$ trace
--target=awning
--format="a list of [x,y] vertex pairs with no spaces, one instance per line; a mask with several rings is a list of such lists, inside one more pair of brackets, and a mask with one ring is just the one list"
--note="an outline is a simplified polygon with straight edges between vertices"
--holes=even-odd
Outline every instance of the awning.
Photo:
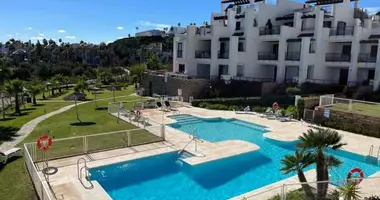
[[287,42],[300,42],[303,40],[300,38],[296,38],[292,39],[287,39]]
[[245,14],[239,14],[241,15],[237,15],[236,14],[235,19],[238,19],[245,18]]
[[376,34],[377,35],[371,35],[370,34],[369,39],[380,39],[380,35]]
[[222,37],[224,38],[219,38],[219,41],[229,41],[231,39],[228,37]]
[[224,4],[225,3],[234,3],[235,5],[239,5],[250,4],[250,0],[224,0],[220,3]]
[[244,32],[236,32],[232,35],[235,36],[243,36],[244,34]]
[[361,40],[360,43],[370,43],[377,44],[378,42],[378,40]]
[[301,34],[297,36],[299,37],[313,37],[314,35],[314,33],[301,33]]

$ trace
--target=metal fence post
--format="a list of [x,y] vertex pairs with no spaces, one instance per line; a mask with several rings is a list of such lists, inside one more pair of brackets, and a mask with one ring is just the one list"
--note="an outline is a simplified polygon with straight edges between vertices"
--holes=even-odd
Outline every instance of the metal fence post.
[[131,132],[129,131],[127,131],[127,138],[128,138],[127,142],[127,146],[130,147],[131,145]]
[[163,124],[161,124],[161,137],[164,141],[165,139],[165,125]]
[[286,199],[285,192],[285,184],[283,184],[281,188],[281,200],[285,200]]

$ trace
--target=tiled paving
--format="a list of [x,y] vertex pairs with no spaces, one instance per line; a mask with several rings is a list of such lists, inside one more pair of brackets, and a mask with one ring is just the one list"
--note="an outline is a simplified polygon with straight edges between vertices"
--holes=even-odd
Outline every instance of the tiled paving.
[[[58,167],[58,173],[50,177],[52,187],[58,199],[111,199],[108,195],[96,181],[92,181],[94,188],[90,190],[85,189],[78,179],[77,175],[76,162],[80,157],[84,157],[88,162],[88,167],[92,168],[159,154],[176,151],[180,150],[188,144],[190,140],[189,135],[183,132],[165,125],[165,142],[160,142],[132,147],[94,153],[84,156],[73,157],[51,161],[49,165]],[[234,118],[266,126],[269,131],[265,136],[274,140],[283,141],[296,141],[301,134],[310,128],[298,121],[284,122],[280,122],[276,120],[269,120],[253,114],[237,114],[231,111],[217,111],[191,107],[180,107],[181,114],[190,114],[198,117],[209,118],[217,117],[228,118]],[[186,150],[195,156],[184,159],[187,163],[194,165],[222,158],[259,150],[257,145],[243,141],[233,140],[211,143],[206,141],[198,142],[191,141]],[[372,144],[380,145],[380,139],[372,138],[347,132],[339,131],[344,136],[343,141],[349,143],[343,149],[366,156]],[[177,122],[167,116],[174,114],[172,112],[164,113],[156,109],[151,109],[142,111],[143,115],[149,118],[151,126],[147,126],[146,129],[156,135],[161,135],[161,131],[160,122],[167,124]],[[279,192],[277,187],[286,183],[298,183],[297,177],[293,177],[284,180],[233,198],[234,199],[241,199],[244,197],[256,196],[248,199],[265,199],[270,196]],[[363,182],[362,184],[369,187],[362,187],[362,191],[365,188],[373,189],[373,185],[380,185],[380,178],[376,181]],[[306,173],[308,180],[314,180],[315,174],[314,170]],[[128,118],[120,115],[120,119],[130,122]],[[259,193],[273,188],[272,192]],[[293,189],[297,189],[301,185],[295,185]],[[141,126],[135,122],[132,121],[133,124]],[[380,172],[376,175],[380,176]]]

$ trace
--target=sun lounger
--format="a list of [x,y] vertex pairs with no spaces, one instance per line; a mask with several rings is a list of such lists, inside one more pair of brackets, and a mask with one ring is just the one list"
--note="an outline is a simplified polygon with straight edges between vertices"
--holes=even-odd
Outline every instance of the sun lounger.
[[263,113],[259,114],[260,117],[265,118],[263,117],[269,118],[273,118],[274,116],[273,110],[271,108],[267,108],[267,110]]
[[161,102],[156,102],[156,107],[161,111],[168,112],[171,111],[167,109],[166,106],[162,105]]
[[12,148],[8,150],[3,152],[0,152],[0,163],[6,164],[8,159],[12,158],[13,157],[18,157],[22,156],[22,149],[20,148]]
[[169,110],[174,111],[178,111],[178,109],[176,108],[174,108],[171,106],[169,101],[165,101],[164,103],[166,108]]
[[293,119],[293,115],[290,113],[286,113],[285,115],[278,118],[279,121],[283,122],[287,122],[292,120]]

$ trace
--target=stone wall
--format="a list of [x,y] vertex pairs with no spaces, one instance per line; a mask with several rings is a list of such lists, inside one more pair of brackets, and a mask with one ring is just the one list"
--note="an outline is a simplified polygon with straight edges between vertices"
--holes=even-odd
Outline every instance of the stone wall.
[[[183,79],[171,77],[168,77],[166,84],[165,79],[163,75],[156,75],[144,74],[143,80],[140,84],[144,89],[144,95],[149,96],[154,93],[156,94],[163,95],[165,94],[169,96],[178,96],[178,89],[182,89],[182,96],[185,102],[189,100],[189,96],[193,96],[195,98],[201,98],[204,93],[209,86],[209,80],[199,79]],[[151,84],[151,89],[149,88]]]
[[380,118],[378,117],[364,115],[356,113],[342,111],[338,110],[330,109],[330,115],[328,119],[323,116],[325,106],[324,108],[318,108],[315,113],[315,122],[333,128],[347,131],[356,133],[380,138]]

